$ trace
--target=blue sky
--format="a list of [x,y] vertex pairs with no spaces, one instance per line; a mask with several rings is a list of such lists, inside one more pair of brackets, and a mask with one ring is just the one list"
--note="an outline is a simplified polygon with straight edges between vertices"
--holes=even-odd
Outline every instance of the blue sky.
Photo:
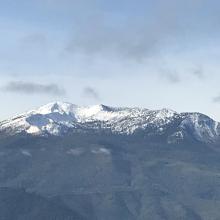
[[220,46],[220,2],[216,0],[166,0],[139,0],[135,1],[113,0],[36,0],[0,1],[0,97],[2,105],[0,119],[6,118],[17,113],[22,112],[55,100],[61,100],[83,105],[102,103],[115,106],[137,106],[155,109],[166,107],[179,111],[195,111],[207,114],[220,122],[220,76],[219,72]]

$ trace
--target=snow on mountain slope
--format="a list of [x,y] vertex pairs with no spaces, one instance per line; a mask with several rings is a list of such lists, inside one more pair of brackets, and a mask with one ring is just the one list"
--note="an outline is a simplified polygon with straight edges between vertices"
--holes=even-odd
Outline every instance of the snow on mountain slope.
[[184,113],[181,114],[185,116],[185,119],[181,122],[180,127],[185,129],[189,129],[193,136],[197,138],[195,139],[202,140],[210,141],[212,140],[219,136],[220,136],[220,123],[217,122],[213,120],[207,116],[199,113],[192,113],[190,114]]
[[176,132],[179,136],[183,136],[182,132],[186,131],[191,132],[197,139],[202,141],[207,140],[209,141],[219,136],[220,125],[208,117],[198,113],[183,113],[179,114],[176,112],[168,109],[156,110],[151,110],[140,108],[116,108],[103,105],[98,105],[83,107],[64,102],[54,102],[15,117],[0,123],[0,130],[10,133],[17,133],[24,132],[35,135],[45,135],[43,134],[59,135],[66,131],[79,128],[92,129],[98,129],[109,130],[114,133],[121,134],[132,134],[138,131],[148,131],[150,129],[159,134],[164,132],[171,125],[176,124],[178,128]]

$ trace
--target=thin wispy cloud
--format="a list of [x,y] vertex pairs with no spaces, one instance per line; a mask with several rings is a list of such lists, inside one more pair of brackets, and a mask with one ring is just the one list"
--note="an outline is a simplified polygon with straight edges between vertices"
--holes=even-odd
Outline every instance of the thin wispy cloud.
[[203,79],[205,75],[203,69],[201,67],[197,67],[199,68],[194,69],[192,73],[193,73],[193,75],[199,79]]
[[213,99],[214,104],[215,103],[220,103],[220,95],[215,97]]
[[43,84],[30,82],[16,81],[11,81],[6,85],[2,87],[2,90],[6,92],[17,93],[29,95],[36,94],[41,94],[57,96],[61,96],[65,95],[66,91],[62,88],[60,87],[56,84]]
[[158,77],[160,81],[161,79],[166,82],[173,84],[176,84],[181,82],[182,80],[181,76],[180,75],[177,71],[176,69],[171,69],[164,67],[165,68],[160,68],[158,71]]
[[98,92],[97,92],[95,88],[89,87],[85,87],[83,90],[83,95],[86,99],[87,98],[95,100],[100,100],[100,96]]
[[45,46],[47,42],[47,39],[45,35],[40,33],[32,33],[22,38],[21,41],[23,44],[28,45],[35,44],[37,46]]

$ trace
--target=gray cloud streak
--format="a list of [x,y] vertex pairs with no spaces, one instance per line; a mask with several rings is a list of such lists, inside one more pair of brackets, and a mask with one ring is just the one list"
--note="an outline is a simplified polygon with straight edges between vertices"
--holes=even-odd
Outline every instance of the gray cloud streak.
[[205,75],[204,71],[202,67],[199,67],[195,68],[192,72],[193,75],[199,79],[203,79],[205,76]]
[[141,61],[146,58],[151,56],[158,51],[160,43],[164,43],[170,37],[158,29],[156,31],[156,27],[150,27],[143,25],[143,26],[132,24],[129,26],[119,27],[110,27],[106,24],[101,23],[98,21],[94,21],[95,25],[91,24],[88,26],[83,24],[78,31],[74,35],[72,39],[68,44],[66,48],[66,51],[74,54],[81,53],[88,56],[99,55],[103,56],[112,57],[116,56],[122,58],[131,59],[137,61]]
[[43,94],[47,95],[62,96],[66,94],[65,90],[61,88],[56,84],[42,84],[30,82],[14,81],[12,81],[3,87],[2,88],[3,91],[17,93],[25,94],[29,95],[36,94]]
[[171,83],[175,83],[173,84],[178,83],[181,81],[181,80],[178,75],[177,73],[167,73],[167,75],[166,73],[164,77]]
[[213,99],[214,104],[215,103],[220,103],[220,95],[215,97]]
[[158,73],[158,77],[161,79],[166,80],[168,82],[172,84],[180,83],[182,80],[182,79],[178,73],[177,70],[173,69],[171,69],[164,67],[166,68],[159,69]]
[[95,91],[97,90],[91,87],[87,87],[83,89],[83,95],[84,97],[96,100],[99,100],[100,98],[100,97],[97,91]]

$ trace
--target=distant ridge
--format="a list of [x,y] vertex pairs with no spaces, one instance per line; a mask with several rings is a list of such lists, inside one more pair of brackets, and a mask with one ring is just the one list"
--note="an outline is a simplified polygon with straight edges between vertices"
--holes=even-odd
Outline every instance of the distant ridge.
[[119,108],[107,106],[102,104],[90,106],[77,106],[77,105],[65,102],[53,102],[39,108],[11,118],[0,123],[0,131],[13,135],[12,134],[24,132],[33,135],[62,135],[68,132],[73,132],[77,129],[83,129],[109,131],[115,134],[122,134],[131,135],[141,131],[147,134],[161,135],[166,134],[168,130],[172,130],[174,132],[168,134],[167,139],[172,137],[178,139],[184,139],[185,135],[190,135],[197,140],[204,142],[213,142],[220,136],[220,124],[204,114],[198,113],[178,113],[170,109],[152,110],[141,108]]

